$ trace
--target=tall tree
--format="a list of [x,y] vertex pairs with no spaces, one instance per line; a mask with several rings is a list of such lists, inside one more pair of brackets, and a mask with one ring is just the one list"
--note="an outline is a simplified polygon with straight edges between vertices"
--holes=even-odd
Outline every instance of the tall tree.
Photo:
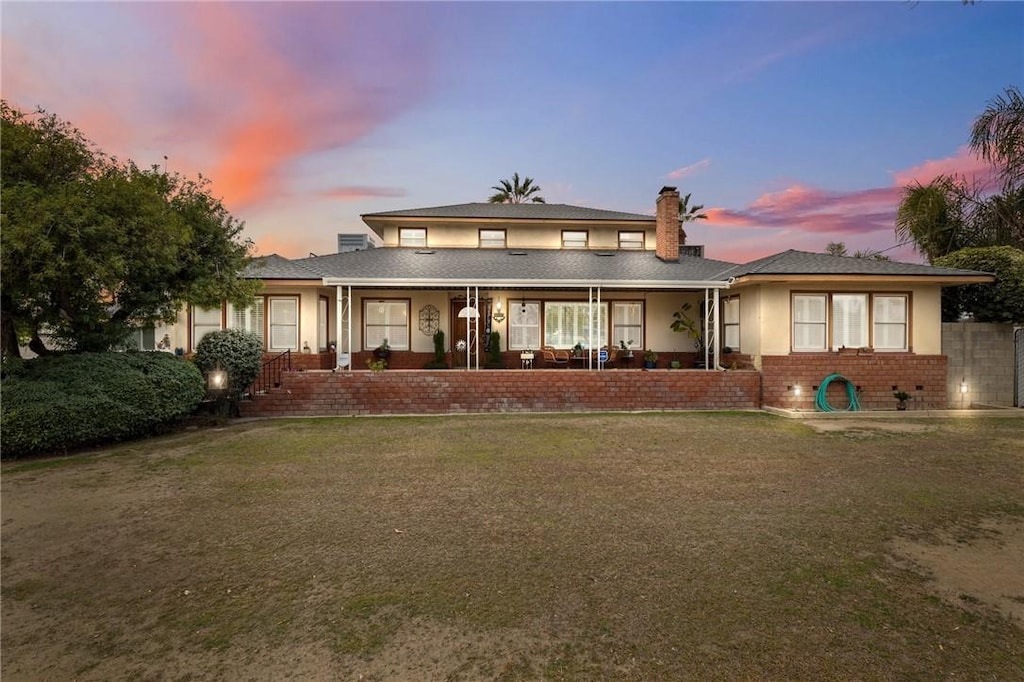
[[707,215],[703,213],[704,205],[700,204],[691,207],[689,204],[691,197],[691,192],[680,199],[679,206],[679,214],[681,223],[692,222],[698,220],[704,220],[709,219]]
[[989,101],[985,111],[974,121],[970,143],[972,149],[982,157],[996,166],[1007,190],[1020,189],[1024,186],[1024,98],[1018,86],[1008,86],[1004,93]]
[[488,199],[489,203],[509,203],[516,204],[529,202],[536,203],[546,203],[544,197],[536,196],[541,190],[540,186],[536,185],[532,178],[524,177],[521,181],[517,171],[511,181],[502,179],[498,185],[491,187],[497,192]]
[[897,211],[896,222],[896,237],[901,243],[912,242],[916,250],[930,261],[964,247],[965,199],[960,187],[951,177],[939,177],[927,185],[915,184],[903,188],[903,197]]
[[105,350],[122,340],[136,326],[172,321],[185,304],[215,305],[226,299],[243,306],[250,301],[257,284],[237,277],[250,259],[251,242],[240,238],[244,224],[234,219],[211,193],[207,181],[164,173],[157,167],[145,169],[107,157],[70,124],[47,112],[27,114],[2,103],[0,196],[3,239],[0,243],[2,340],[3,356],[18,356],[19,336],[29,338],[33,351],[46,353],[39,335],[45,330],[65,349],[74,351]]

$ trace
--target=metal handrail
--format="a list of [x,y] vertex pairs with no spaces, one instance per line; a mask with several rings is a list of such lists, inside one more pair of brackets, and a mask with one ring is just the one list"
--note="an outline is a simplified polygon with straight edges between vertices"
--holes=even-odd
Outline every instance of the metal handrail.
[[266,392],[281,385],[281,376],[284,371],[291,371],[292,367],[291,362],[291,350],[287,350],[264,362],[257,378],[249,388],[249,394],[254,395]]

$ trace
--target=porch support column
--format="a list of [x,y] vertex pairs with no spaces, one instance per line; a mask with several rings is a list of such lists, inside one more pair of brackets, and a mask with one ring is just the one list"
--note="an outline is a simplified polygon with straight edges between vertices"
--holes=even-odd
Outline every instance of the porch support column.
[[[353,364],[352,333],[351,285],[336,285],[336,331],[335,368],[346,366],[351,371]],[[343,352],[348,354],[348,361],[344,366],[341,360]]]
[[713,343],[713,350],[715,361],[715,369],[723,369],[719,363],[721,343],[717,333],[720,328],[717,321],[719,315],[720,297],[720,289],[716,288],[713,291],[714,313],[712,317]]

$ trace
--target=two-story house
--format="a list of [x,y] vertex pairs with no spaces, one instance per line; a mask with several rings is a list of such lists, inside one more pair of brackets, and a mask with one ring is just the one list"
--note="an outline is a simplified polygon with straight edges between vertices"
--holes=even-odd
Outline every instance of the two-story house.
[[[890,385],[922,386],[932,404],[945,404],[945,364],[940,345],[940,287],[992,280],[988,274],[928,266],[787,251],[743,265],[705,258],[701,248],[686,245],[679,217],[679,192],[667,186],[658,194],[654,216],[554,204],[466,204],[367,214],[361,218],[383,243],[382,247],[290,260],[274,255],[259,261],[244,276],[262,279],[264,287],[254,306],[244,309],[191,310],[175,329],[173,345],[192,349],[205,332],[226,327],[248,328],[263,337],[268,354],[292,350],[302,368],[365,370],[367,357],[387,339],[389,368],[419,369],[434,358],[434,332],[445,331],[445,351],[453,366],[478,366],[489,333],[498,331],[505,365],[519,369],[522,351],[610,348],[614,361],[604,366],[595,351],[565,366],[600,371],[641,368],[643,349],[656,351],[661,369],[675,359],[684,368],[724,369],[750,366],[762,374],[764,404],[803,404],[824,374],[843,369],[881,398],[890,398]],[[696,333],[673,331],[674,314],[682,311]],[[634,352],[633,362],[613,352],[625,345]]]

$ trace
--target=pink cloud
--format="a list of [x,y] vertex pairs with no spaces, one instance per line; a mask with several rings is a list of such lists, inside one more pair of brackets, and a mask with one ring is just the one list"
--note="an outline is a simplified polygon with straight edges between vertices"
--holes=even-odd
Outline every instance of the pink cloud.
[[927,184],[940,175],[958,176],[976,180],[983,185],[987,185],[996,176],[993,166],[976,155],[966,146],[961,146],[954,155],[936,160],[928,160],[918,165],[905,170],[893,172],[894,184],[905,186],[914,183]]
[[680,179],[689,176],[702,169],[709,166],[711,162],[710,158],[704,158],[704,159],[689,165],[679,168],[668,173],[667,176],[670,179]]

